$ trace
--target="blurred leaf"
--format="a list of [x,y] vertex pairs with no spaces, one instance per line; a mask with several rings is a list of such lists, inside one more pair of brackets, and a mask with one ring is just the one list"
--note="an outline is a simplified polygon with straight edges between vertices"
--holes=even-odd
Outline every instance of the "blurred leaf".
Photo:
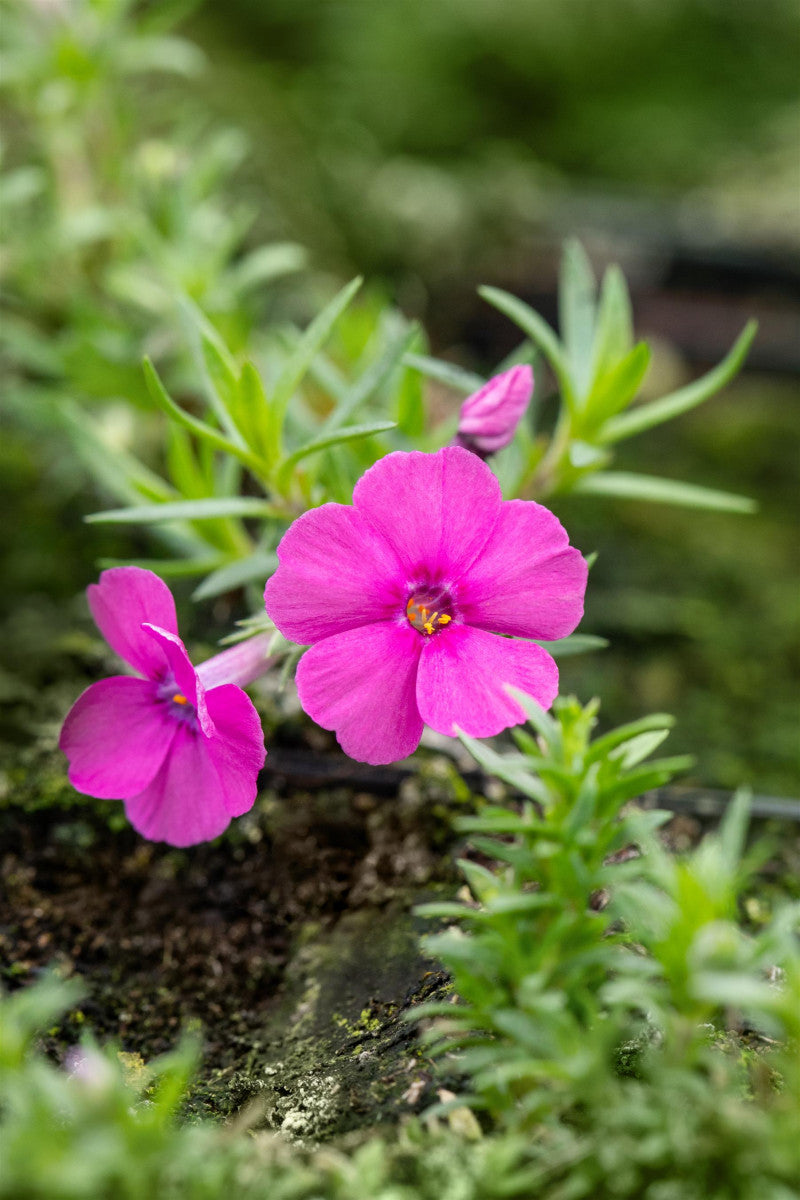
[[576,394],[580,402],[585,398],[591,378],[591,367],[594,339],[596,282],[589,258],[580,242],[570,238],[565,244],[561,262],[558,292],[560,333]]
[[593,347],[590,377],[595,381],[610,370],[629,353],[633,342],[633,323],[630,296],[625,278],[619,267],[614,264],[607,269],[603,278]]
[[276,510],[267,501],[249,497],[223,497],[136,506],[93,513],[84,518],[89,523],[157,523],[176,520],[203,520],[224,517],[255,517],[268,518],[274,516]]
[[575,392],[563,350],[556,334],[543,318],[526,304],[511,294],[493,287],[481,287],[478,292],[486,301],[512,319],[542,352],[550,364],[555,374],[565,402],[571,410],[575,407]]
[[[608,371],[597,376],[586,406],[586,419],[593,429],[629,405],[637,394],[645,376],[651,360],[651,349],[647,342],[639,342]],[[593,436],[601,443],[607,442],[606,425],[600,433]]]
[[483,387],[486,381],[479,375],[468,371],[454,364],[425,355],[414,353],[407,353],[404,360],[406,365],[420,372],[427,377],[464,394],[471,394]]
[[577,655],[607,648],[609,644],[608,640],[599,636],[584,634],[574,634],[555,641],[545,641],[537,639],[537,643],[555,658]]
[[376,361],[368,367],[354,384],[349,388],[345,398],[336,407],[323,427],[326,434],[339,429],[345,421],[352,417],[358,408],[374,395],[395,369],[418,333],[416,325],[403,329],[390,341]]
[[292,470],[302,459],[320,451],[343,443],[386,432],[397,427],[395,423],[383,421],[346,427],[318,437],[296,450],[279,464],[276,474],[276,482],[280,491],[288,481]]
[[220,564],[220,555],[212,557],[189,559],[162,559],[134,558],[128,559],[102,558],[98,560],[98,568],[105,569],[121,566],[136,566],[149,570],[165,579],[191,577],[205,574],[216,569]]
[[317,353],[329,336],[337,320],[350,303],[362,283],[361,277],[356,277],[342,289],[314,319],[305,331],[283,367],[270,396],[268,445],[275,458],[279,457],[284,417],[287,406]]
[[674,717],[665,713],[656,713],[619,727],[596,739],[589,746],[586,757],[586,762],[594,762],[610,755],[614,749],[646,733],[668,731],[674,727],[675,721]]
[[608,422],[600,434],[602,441],[609,442],[632,436],[675,417],[699,405],[716,393],[735,376],[742,364],[758,329],[758,323],[752,319],[747,324],[732,348],[723,360],[708,373],[692,383],[667,396],[639,407]]
[[642,500],[717,511],[752,513],[757,510],[757,504],[752,499],[683,482],[625,472],[598,472],[581,478],[575,485],[574,490],[581,493]]
[[240,587],[255,580],[265,580],[277,569],[277,555],[259,551],[250,556],[227,563],[213,571],[193,592],[192,598],[196,600],[208,599]]
[[396,417],[399,430],[409,438],[418,438],[424,433],[426,422],[426,411],[424,390],[421,373],[408,366],[403,366],[396,396]]
[[230,270],[230,274],[237,289],[246,290],[260,286],[275,279],[301,270],[306,266],[308,255],[304,248],[296,243],[287,242],[263,245],[248,254]]
[[121,40],[116,49],[116,61],[121,71],[134,74],[156,71],[163,71],[193,77],[201,72],[205,63],[205,56],[196,45],[182,38],[167,36],[152,36]]
[[148,389],[153,400],[174,420],[211,446],[238,459],[258,476],[263,478],[266,470],[264,462],[248,450],[233,443],[222,434],[201,420],[187,413],[170,398],[149,358],[143,360],[143,368]]
[[652,754],[666,739],[671,731],[667,728],[639,733],[609,754],[609,758],[619,760],[624,769],[629,769],[637,765]]

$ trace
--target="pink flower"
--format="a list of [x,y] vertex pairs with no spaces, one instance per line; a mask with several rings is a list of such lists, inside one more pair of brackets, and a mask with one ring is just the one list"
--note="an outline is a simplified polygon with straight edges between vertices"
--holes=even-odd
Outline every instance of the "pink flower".
[[498,479],[478,457],[459,447],[447,447],[434,454],[395,452],[378,461],[355,486],[353,507],[330,502],[303,515],[289,528],[278,548],[279,568],[265,588],[266,612],[288,639],[311,646],[297,666],[297,687],[304,710],[321,726],[335,731],[342,747],[350,757],[375,764],[392,762],[411,753],[418,746],[424,723],[445,736],[461,731],[485,738],[525,719],[521,706],[505,691],[505,684],[520,688],[547,710],[558,692],[556,663],[540,645],[511,638],[558,639],[572,632],[582,615],[587,565],[556,518],[539,504],[517,500],[502,502]]
[[128,820],[144,837],[184,847],[214,838],[227,827],[231,819],[248,811],[255,801],[257,776],[266,756],[257,712],[247,695],[234,682],[249,683],[266,669],[265,638],[231,648],[195,670],[178,635],[174,600],[166,584],[154,573],[133,566],[106,570],[87,591],[89,605],[96,624],[111,647],[143,677],[116,676],[91,685],[78,699],[64,721],[59,744],[70,761],[69,778],[76,790],[98,798],[124,800]]
[[503,373],[493,377],[478,391],[464,401],[461,408],[456,443],[484,458],[507,446],[512,440],[518,425],[530,402],[534,383],[532,370],[529,365],[518,365]]

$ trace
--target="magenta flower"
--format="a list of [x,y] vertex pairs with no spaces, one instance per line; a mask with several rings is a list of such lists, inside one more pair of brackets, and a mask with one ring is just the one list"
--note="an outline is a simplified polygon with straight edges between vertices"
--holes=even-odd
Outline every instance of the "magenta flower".
[[534,382],[532,368],[528,365],[519,365],[492,378],[479,390],[464,401],[460,413],[456,443],[484,458],[507,446],[512,440],[518,425],[528,406],[532,395]]
[[178,635],[174,600],[166,584],[152,572],[133,566],[103,571],[98,584],[87,588],[88,602],[96,624],[112,648],[143,677],[116,676],[91,685],[74,704],[63,725],[59,745],[70,761],[69,778],[76,790],[98,798],[123,800],[130,823],[146,838],[182,847],[213,839],[227,827],[231,819],[250,810],[256,798],[257,775],[265,760],[262,730],[254,704],[236,683],[249,683],[266,669],[265,638],[231,648],[195,669]]
[[288,639],[311,646],[299,662],[296,680],[302,708],[321,726],[334,731],[348,756],[377,765],[405,757],[418,746],[424,723],[445,736],[460,731],[485,738],[525,719],[523,709],[505,690],[509,684],[529,694],[546,710],[559,690],[556,663],[540,645],[511,638],[558,639],[572,632],[582,615],[587,565],[554,515],[539,504],[517,500],[503,502],[497,479],[481,459],[459,447],[447,447],[434,454],[395,452],[378,461],[355,486],[353,507],[330,502],[303,515],[288,530],[278,547],[279,568],[265,588],[266,612]]

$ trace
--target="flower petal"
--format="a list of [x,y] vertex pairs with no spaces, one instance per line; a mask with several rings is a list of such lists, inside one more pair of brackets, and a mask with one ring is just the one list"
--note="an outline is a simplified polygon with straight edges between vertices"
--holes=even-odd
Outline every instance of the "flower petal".
[[375,530],[394,549],[404,574],[405,585],[456,580],[482,550],[495,524],[501,504],[500,485],[490,469],[480,458],[460,446],[444,447],[434,454],[396,451],[377,461],[356,484],[353,497],[355,506]]
[[498,521],[482,552],[459,583],[458,602],[461,615],[468,626],[530,638],[557,639],[572,633],[582,617],[588,569],[581,553],[568,543],[568,535],[556,517],[545,507],[530,501],[513,500],[502,503]]
[[91,685],[78,699],[66,717],[59,740],[60,747],[70,761],[69,778],[74,787],[82,793],[105,799],[124,799],[134,795],[149,784],[163,763],[178,728],[156,696],[156,685],[148,681],[119,675]]
[[301,704],[310,717],[324,728],[335,731],[341,748],[352,758],[375,765],[393,762],[413,752],[419,742],[422,726],[415,698],[415,685],[422,638],[408,623],[381,622],[341,633],[317,643],[303,655],[298,666],[296,680]]
[[495,453],[510,443],[531,399],[534,382],[532,368],[527,364],[520,364],[492,378],[479,390],[464,401],[460,413],[457,436],[466,448],[484,455]]
[[144,790],[126,801],[126,813],[132,825],[144,837],[154,841],[163,841],[178,847],[185,847],[215,838],[227,828],[232,815],[226,805],[226,791],[217,766],[209,750],[210,740],[186,724],[179,725],[170,751],[156,776]]
[[287,531],[277,549],[280,566],[265,587],[265,604],[268,615],[287,638],[301,644],[312,644],[332,635],[387,618],[403,601],[403,576],[394,556],[354,507],[330,503],[304,513]]
[[471,737],[488,737],[525,720],[524,710],[505,690],[505,685],[512,685],[531,696],[546,710],[551,706],[558,692],[558,672],[555,662],[543,648],[531,642],[515,641],[461,625],[453,625],[426,641],[421,656],[417,682],[417,702],[423,721],[437,732],[454,736],[457,727]]
[[143,622],[150,622],[173,634],[177,634],[177,621],[174,600],[168,586],[151,571],[136,567],[120,567],[102,571],[98,584],[87,587],[87,598],[92,615],[100,631],[113,650],[144,676],[151,679],[157,678],[164,666],[163,656],[159,648],[141,629]]
[[203,733],[208,737],[214,734],[214,725],[207,709],[205,688],[199,678],[180,637],[150,623],[144,623],[143,629],[161,648],[164,660],[180,692],[196,710],[198,720]]
[[252,809],[257,793],[257,777],[266,757],[263,732],[259,716],[251,700],[242,689],[231,683],[216,688],[206,693],[207,708],[214,724],[215,736],[207,740],[207,750],[216,768],[222,788],[224,806],[231,816],[239,816]]

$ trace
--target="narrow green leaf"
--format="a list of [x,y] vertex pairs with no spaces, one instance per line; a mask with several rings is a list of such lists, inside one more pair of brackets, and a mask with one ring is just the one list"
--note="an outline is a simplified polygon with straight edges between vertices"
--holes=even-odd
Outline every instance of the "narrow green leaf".
[[277,449],[280,445],[284,416],[289,402],[306,373],[314,357],[329,336],[337,320],[349,304],[361,285],[362,279],[357,277],[344,287],[314,319],[304,332],[296,346],[290,354],[277,380],[270,399],[270,443]]
[[383,421],[345,427],[320,436],[305,444],[283,460],[278,467],[276,477],[278,488],[283,488],[297,463],[308,456],[330,447],[361,438],[387,432],[396,427],[396,422]]
[[562,742],[561,729],[557,721],[550,717],[532,697],[512,686],[506,685],[505,690],[520,704],[534,730],[553,748],[560,747]]
[[258,476],[263,477],[265,473],[264,462],[249,451],[238,446],[208,424],[186,412],[171,399],[149,358],[144,358],[143,369],[148,390],[155,403],[173,420],[213,447],[238,459]]
[[234,284],[238,289],[247,290],[260,286],[277,278],[297,272],[306,266],[308,257],[307,253],[303,247],[295,243],[287,242],[263,245],[248,254],[231,272]]
[[575,391],[563,349],[556,334],[544,319],[527,304],[510,294],[500,289],[486,286],[479,288],[479,293],[486,301],[512,319],[545,355],[555,374],[564,400],[572,410],[575,406]]
[[[630,404],[638,393],[648,369],[651,358],[651,350],[647,341],[638,343],[608,371],[597,376],[586,405],[586,423],[594,430]],[[607,441],[604,428],[599,435],[595,434],[595,439],[603,443]]]
[[668,731],[674,727],[675,718],[669,714],[663,713],[655,713],[619,727],[593,741],[586,755],[586,762],[593,762],[607,756],[616,748],[644,733],[664,730]]
[[102,558],[97,561],[100,569],[107,569],[122,566],[136,566],[149,570],[163,578],[182,578],[205,574],[216,569],[221,561],[219,556],[212,557],[187,559],[158,559],[140,558],[128,559]]
[[734,795],[727,807],[720,826],[719,837],[726,860],[732,867],[738,864],[743,854],[750,817],[752,794],[749,788],[741,788]]
[[236,380],[236,365],[221,336],[197,303],[188,295],[184,293],[179,296],[179,307],[198,363],[206,378],[207,384],[206,388],[209,404],[217,420],[229,439],[241,448],[243,444],[240,434],[225,402],[216,385],[213,373],[209,369],[206,347],[212,347],[224,374],[229,374]]
[[192,598],[196,600],[208,599],[235,589],[254,580],[264,581],[277,569],[277,555],[264,552],[258,552],[253,555],[220,565],[193,591]]
[[426,410],[424,388],[421,373],[404,365],[396,392],[395,400],[397,425],[400,432],[411,438],[419,438],[425,430],[426,420]]
[[574,634],[555,641],[538,641],[538,644],[555,658],[567,657],[607,648],[609,644],[608,640],[599,636],[584,634]]
[[491,747],[480,742],[459,731],[458,736],[464,745],[487,773],[502,780],[523,794],[546,805],[550,802],[550,796],[546,787],[539,778],[529,772],[528,768],[506,762],[503,756],[494,751]]
[[481,376],[445,361],[428,356],[415,353],[407,353],[404,359],[406,365],[420,372],[427,377],[464,394],[470,394],[480,389],[486,382]]
[[592,355],[591,379],[595,380],[605,374],[630,352],[633,342],[633,323],[630,296],[625,278],[619,267],[615,263],[606,270],[602,283]]
[[576,393],[579,401],[584,399],[589,388],[594,335],[596,299],[596,280],[588,257],[581,243],[575,239],[569,239],[564,245],[559,278],[559,314],[560,332]]
[[627,770],[639,764],[659,747],[669,735],[670,729],[663,729],[640,733],[635,736],[611,753],[609,757],[613,759],[619,759],[623,768]]
[[124,524],[147,523],[157,523],[179,520],[202,520],[223,517],[255,517],[268,518],[275,515],[276,510],[265,501],[250,497],[226,497],[170,502],[136,506],[93,513],[85,517],[86,523],[120,523]]
[[418,331],[416,325],[411,325],[389,341],[382,354],[370,365],[350,388],[345,400],[336,407],[323,427],[326,434],[341,428],[354,414],[358,408],[373,396],[396,368],[410,346],[417,336]]
[[757,510],[757,503],[749,498],[678,481],[624,472],[598,472],[581,478],[575,485],[574,491],[581,493],[647,501],[717,511],[752,513]]
[[731,380],[740,369],[757,331],[758,323],[752,319],[747,324],[729,353],[717,366],[699,379],[667,396],[618,416],[609,422],[602,431],[602,441],[611,442],[632,436],[675,417],[699,405],[717,392]]
[[246,360],[242,368],[239,383],[239,411],[245,436],[256,451],[263,456],[267,472],[273,464],[270,454],[272,448],[269,441],[269,404],[260,374],[256,366],[251,360]]

